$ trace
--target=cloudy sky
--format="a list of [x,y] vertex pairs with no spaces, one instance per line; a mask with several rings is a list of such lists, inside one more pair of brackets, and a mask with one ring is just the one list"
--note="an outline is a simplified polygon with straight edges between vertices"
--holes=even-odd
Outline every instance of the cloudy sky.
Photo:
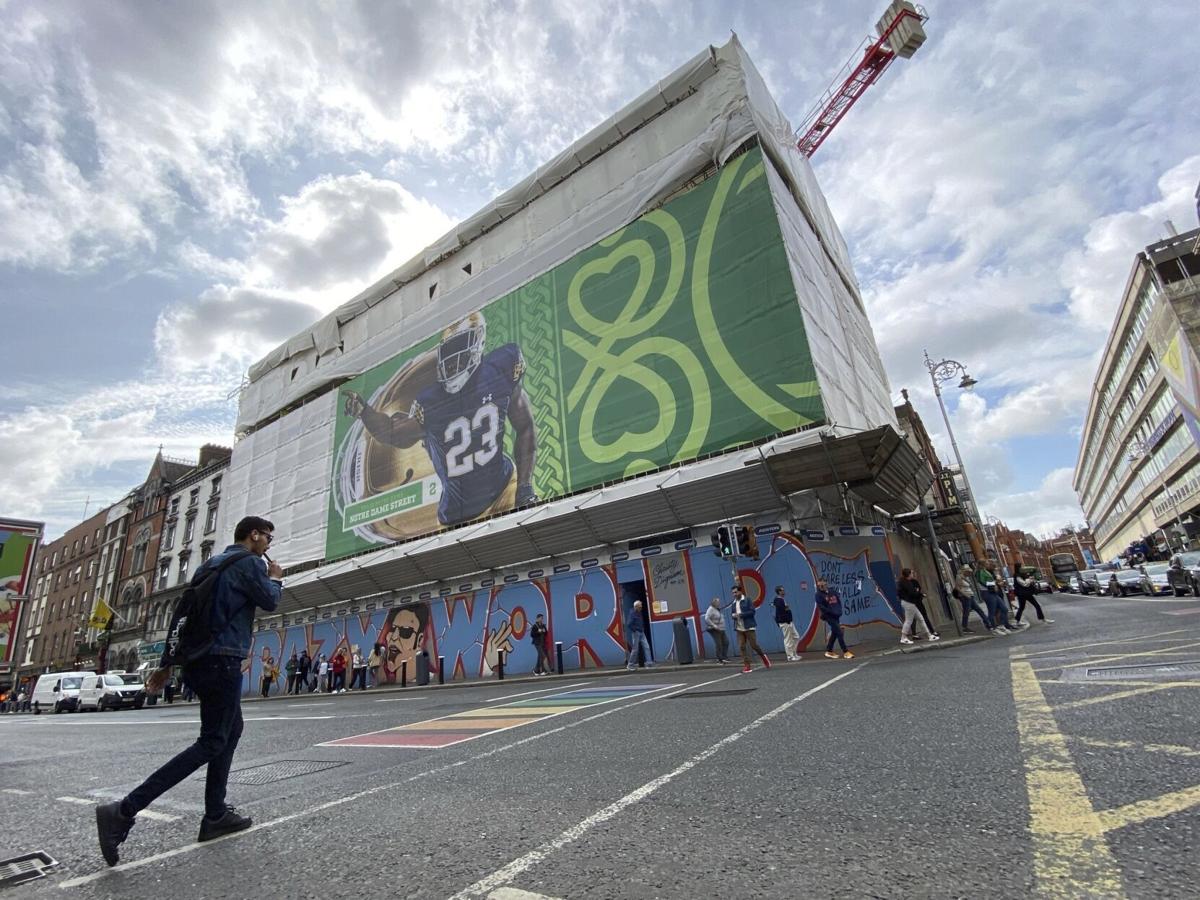
[[[192,458],[203,441],[230,442],[238,385],[249,362],[393,268],[704,47],[737,33],[796,125],[883,12],[884,0],[821,2],[508,2],[66,3],[0,0],[0,306],[7,359],[0,394],[0,514],[44,519],[53,534],[140,482],[159,444],[170,456]],[[1090,2],[928,2],[930,40],[913,60],[898,62],[852,111],[814,158],[816,172],[849,242],[895,395],[906,386],[941,448],[949,449],[921,360],[923,352],[961,360],[981,383],[974,395],[948,395],[955,428],[984,511],[1041,534],[1081,517],[1070,482],[1091,383],[1135,251],[1163,236],[1166,218],[1183,230],[1197,227],[1193,196],[1200,173],[1193,50],[1194,11],[1185,4],[1109,5],[1101,17]]]

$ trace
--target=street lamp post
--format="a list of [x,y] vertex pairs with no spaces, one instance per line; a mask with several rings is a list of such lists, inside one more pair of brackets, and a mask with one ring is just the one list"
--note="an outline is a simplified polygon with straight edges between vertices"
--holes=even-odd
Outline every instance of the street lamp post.
[[[1181,549],[1187,549],[1187,533],[1182,521],[1181,513],[1177,500],[1171,492],[1166,479],[1166,465],[1156,469],[1151,450],[1143,440],[1137,439],[1132,444],[1127,458],[1131,464],[1145,458],[1153,473],[1158,475],[1164,493],[1171,502],[1175,515]],[[1150,509],[1152,521],[1154,517],[1153,504]],[[1168,538],[1168,549],[1172,550],[1170,539]]]
[[994,539],[983,525],[983,517],[974,491],[970,483],[964,463],[950,422],[941,391],[941,385],[949,382],[961,375],[958,385],[960,389],[970,391],[977,383],[967,371],[965,366],[959,362],[951,359],[936,361],[931,360],[926,349],[924,353],[924,363],[929,373],[956,460],[964,482],[975,516],[985,540],[991,543],[991,552],[999,558]]

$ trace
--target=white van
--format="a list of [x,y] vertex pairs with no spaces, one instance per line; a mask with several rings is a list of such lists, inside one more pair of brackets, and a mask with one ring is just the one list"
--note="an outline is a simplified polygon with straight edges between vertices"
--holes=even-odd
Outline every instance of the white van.
[[84,678],[94,673],[90,672],[77,671],[69,672],[48,673],[40,676],[35,686],[32,698],[33,710],[38,711],[50,711],[59,713],[65,710],[74,711],[78,710],[79,694]]
[[79,710],[94,710],[101,711],[126,707],[142,708],[145,702],[144,684],[140,673],[111,672],[102,675],[89,673],[83,680],[79,696]]

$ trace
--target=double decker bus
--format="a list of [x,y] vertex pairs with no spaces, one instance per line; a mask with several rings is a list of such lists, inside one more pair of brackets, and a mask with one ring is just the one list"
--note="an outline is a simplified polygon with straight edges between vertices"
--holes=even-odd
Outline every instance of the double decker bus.
[[1072,577],[1078,576],[1080,572],[1077,560],[1073,553],[1057,553],[1049,556],[1049,560],[1052,572],[1052,576],[1057,588],[1067,585]]

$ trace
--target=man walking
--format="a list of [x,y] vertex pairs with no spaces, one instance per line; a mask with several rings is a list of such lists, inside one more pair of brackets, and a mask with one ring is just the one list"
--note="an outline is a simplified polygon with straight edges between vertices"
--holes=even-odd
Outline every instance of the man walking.
[[854,659],[854,654],[848,651],[840,623],[840,618],[842,614],[842,605],[840,596],[835,590],[828,587],[826,579],[818,579],[815,599],[816,605],[822,619],[825,623],[829,634],[825,653],[825,657],[834,659],[839,658],[834,649],[835,643],[840,645],[842,651],[841,658],[846,659]]
[[793,614],[785,600],[785,588],[781,585],[776,587],[774,601],[774,617],[782,632],[787,661],[801,661],[801,656],[796,653],[799,640],[799,636],[793,620]]
[[[252,822],[224,802],[232,759],[244,725],[241,712],[242,662],[250,651],[252,625],[256,608],[269,612],[276,609],[282,592],[282,569],[275,561],[261,561],[273,539],[274,524],[264,518],[252,516],[241,519],[234,531],[235,542],[200,566],[192,579],[195,585],[211,574],[216,579],[211,592],[211,646],[206,654],[184,665],[184,679],[200,699],[200,736],[192,745],[174,757],[120,801],[99,805],[95,812],[101,853],[110,867],[119,861],[118,846],[126,839],[139,811],[206,764],[205,816],[200,823],[198,841],[206,841],[249,828]],[[158,693],[172,670],[174,646],[169,643],[159,668],[146,679],[147,692]]]
[[976,573],[976,579],[978,583],[992,623],[992,633],[1001,636],[1007,635],[1021,627],[1010,624],[1008,603],[1000,594],[997,577],[994,571],[996,564],[989,562],[982,565]]
[[974,611],[984,623],[987,630],[993,630],[993,625],[989,613],[981,606],[976,596],[974,587],[975,583],[974,573],[969,564],[965,564],[960,568],[952,594],[959,601],[962,611],[962,632],[969,634],[975,633],[969,627],[968,617],[970,612]]
[[920,615],[917,603],[923,596],[923,592],[911,569],[905,567],[902,572],[898,588],[898,594],[904,614],[903,624],[900,638],[902,644],[913,644],[912,634],[914,623],[919,624],[921,629],[925,631],[925,637],[931,641],[939,640],[939,636],[930,629],[928,625]]
[[770,668],[772,664],[757,642],[754,603],[745,597],[741,587],[734,587],[732,616],[734,621],[744,665],[742,672],[749,673],[753,671],[750,653],[751,649],[758,654],[766,668]]
[[309,681],[312,665],[312,661],[308,654],[307,648],[301,652],[298,662],[298,675],[293,694],[300,695],[302,687],[311,694],[311,685]]
[[286,694],[291,694],[295,692],[299,669],[299,662],[297,652],[293,649],[290,657],[285,667],[286,674],[285,691]]
[[653,663],[649,643],[645,635],[642,608],[642,601],[636,600],[626,622],[626,632],[629,651],[626,666],[627,670],[634,671],[637,667],[637,656],[639,648],[641,648],[646,668],[653,668]]
[[547,647],[548,629],[545,623],[544,615],[539,613],[535,616],[535,621],[531,627],[531,640],[537,653],[537,660],[534,672],[535,675],[543,675],[550,674],[551,670]]
[[726,631],[724,617],[721,611],[719,598],[713,597],[705,613],[704,619],[705,623],[705,629],[713,639],[715,652],[717,660],[722,666],[727,660],[729,643]]

